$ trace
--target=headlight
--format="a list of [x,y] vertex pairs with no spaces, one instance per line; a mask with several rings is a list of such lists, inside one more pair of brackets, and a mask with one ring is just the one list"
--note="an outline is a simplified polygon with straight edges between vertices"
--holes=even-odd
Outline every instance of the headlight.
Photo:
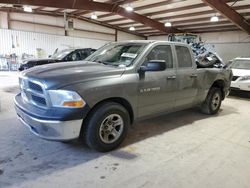
[[48,92],[51,100],[52,106],[57,107],[64,107],[75,108],[79,108],[83,107],[86,103],[85,102],[77,93],[73,91],[61,90],[49,90]]
[[250,76],[244,76],[240,78],[240,81],[250,80]]

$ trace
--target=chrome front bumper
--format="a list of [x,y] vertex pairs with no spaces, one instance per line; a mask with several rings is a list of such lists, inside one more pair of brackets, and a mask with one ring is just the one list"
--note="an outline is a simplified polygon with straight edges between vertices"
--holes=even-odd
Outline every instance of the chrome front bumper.
[[32,117],[28,115],[22,111],[18,108],[16,108],[17,114],[20,121],[29,128],[31,132],[40,137],[44,139],[58,141],[64,141],[71,140],[75,139],[79,137],[82,124],[82,120],[61,121],[49,120],[43,120]]

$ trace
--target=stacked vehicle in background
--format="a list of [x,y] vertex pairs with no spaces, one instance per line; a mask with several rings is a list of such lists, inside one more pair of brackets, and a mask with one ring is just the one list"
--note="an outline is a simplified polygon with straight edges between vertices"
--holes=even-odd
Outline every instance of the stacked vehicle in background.
[[82,49],[68,49],[60,51],[56,53],[49,58],[45,59],[29,59],[25,61],[20,65],[19,70],[19,71],[23,71],[24,70],[35,66],[47,64],[60,62],[77,61],[83,60],[97,50],[90,48],[84,48]]
[[207,44],[201,41],[201,38],[194,34],[172,34],[171,36],[170,34],[168,40],[170,41],[177,42],[181,42],[186,43],[190,45],[193,52],[194,57],[198,68],[208,68],[217,67],[217,68],[225,66],[225,64],[223,61],[215,51],[213,45]]

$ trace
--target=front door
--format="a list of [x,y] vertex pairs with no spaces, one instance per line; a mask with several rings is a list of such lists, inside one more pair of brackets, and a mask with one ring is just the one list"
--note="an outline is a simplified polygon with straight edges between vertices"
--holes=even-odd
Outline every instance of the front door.
[[139,82],[138,110],[138,114],[139,118],[152,115],[158,113],[167,112],[173,110],[175,101],[176,83],[176,71],[175,66],[173,62],[173,56],[172,52],[171,45],[158,45],[153,47],[146,57],[143,65],[146,65],[147,62],[151,60],[164,60],[166,63],[166,69],[162,71],[152,72],[146,72],[142,75],[140,75]]

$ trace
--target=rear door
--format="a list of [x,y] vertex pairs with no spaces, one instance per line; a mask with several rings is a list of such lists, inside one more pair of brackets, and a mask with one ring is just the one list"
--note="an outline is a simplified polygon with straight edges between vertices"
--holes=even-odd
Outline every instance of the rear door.
[[140,117],[149,116],[154,114],[163,112],[172,111],[174,107],[175,96],[176,88],[176,70],[172,50],[172,45],[167,45],[161,44],[163,45],[158,45],[153,47],[146,56],[143,65],[146,65],[147,62],[151,60],[165,60],[167,68],[163,71],[151,72],[145,72],[145,74],[139,78],[139,86],[138,107],[138,116]]
[[177,63],[177,73],[176,77],[177,81],[177,89],[176,98],[175,109],[180,109],[192,106],[195,104],[195,96],[196,98],[198,92],[197,79],[197,71],[194,60],[191,54],[191,49],[184,45],[178,44],[179,45],[175,45],[175,56]]

